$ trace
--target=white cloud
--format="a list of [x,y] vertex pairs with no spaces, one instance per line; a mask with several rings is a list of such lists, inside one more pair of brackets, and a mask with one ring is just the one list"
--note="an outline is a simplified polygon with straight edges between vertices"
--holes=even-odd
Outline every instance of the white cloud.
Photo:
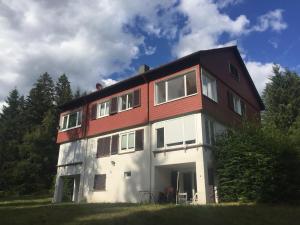
[[112,85],[118,82],[119,81],[114,80],[110,78],[106,79],[103,79],[101,80],[105,87]]
[[272,63],[264,63],[253,61],[248,61],[247,63],[246,61],[246,66],[257,89],[260,94],[262,94],[267,82],[268,82],[270,77],[273,76],[273,68],[274,64]]
[[158,10],[169,11],[173,1],[148,0],[144,1],[135,0],[125,1],[95,0],[87,2],[82,0],[51,1],[45,0],[38,1],[32,0],[2,0],[0,4],[0,77],[1,86],[0,93],[0,100],[4,99],[10,89],[16,86],[26,93],[38,76],[46,71],[55,76],[66,73],[74,87],[80,86],[85,90],[89,90],[97,80],[106,79],[115,72],[121,72],[129,68],[132,61],[141,54],[154,54],[155,46],[146,47],[143,35],[128,31],[125,27],[135,27],[137,18],[143,18],[143,24],[147,24],[141,27],[154,35],[172,35],[176,30],[169,28],[164,24],[159,23],[162,16],[167,21],[171,19],[171,14],[157,16]]
[[288,26],[286,22],[284,22],[282,14],[283,14],[283,10],[281,9],[275,9],[277,10],[270,11],[267,13],[263,15],[258,18],[258,24],[252,28],[253,31],[257,31],[261,32],[266,30],[269,29],[273,30],[278,32],[287,28],[287,26]]
[[219,8],[224,8],[231,5],[236,5],[241,3],[245,0],[216,0],[216,2]]
[[207,49],[218,46],[220,45],[219,40],[220,36],[224,33],[226,33],[233,37],[237,36],[242,34],[247,27],[250,22],[245,15],[239,15],[236,19],[232,19],[227,15],[220,12],[216,4],[208,0],[191,0],[187,1],[182,1],[179,6],[179,10],[188,18],[187,22],[183,30],[181,30],[178,44],[174,47],[174,54],[179,57],[183,56],[200,49]]
[[[267,30],[280,31],[287,28],[287,24],[284,22],[282,14],[284,10],[278,9],[269,12],[259,17],[257,24],[252,26],[246,15],[240,15],[235,18],[231,18],[226,14],[220,11],[220,8],[227,6],[229,4],[237,4],[241,2],[237,1],[217,1],[217,3],[207,0],[191,0],[187,1],[182,1],[178,7],[178,11],[185,15],[188,18],[186,24],[179,34],[179,41],[173,50],[173,54],[178,57],[180,57],[201,49],[206,49],[225,46],[229,43],[235,42],[236,39],[244,35],[248,35],[253,32],[262,32]],[[221,42],[220,38],[223,33],[230,37],[226,44]]]
[[0,113],[4,112],[3,111],[3,106],[7,106],[6,102],[4,101],[0,101]]
[[[74,88],[80,86],[82,90],[93,90],[95,82],[103,80],[107,86],[113,83],[109,76],[114,73],[134,70],[131,66],[132,61],[142,55],[151,55],[156,53],[157,47],[152,42],[150,46],[147,42],[147,35],[156,40],[163,38],[173,45],[172,49],[173,55],[179,57],[201,49],[207,49],[236,43],[237,39],[243,35],[253,32],[260,32],[268,29],[279,31],[287,27],[282,16],[282,10],[278,9],[270,12],[260,17],[257,25],[252,26],[246,15],[240,15],[235,18],[230,17],[220,10],[225,6],[239,4],[240,0],[215,1],[211,0],[190,0],[186,1],[168,0],[126,0],[122,1],[112,0],[92,0],[87,2],[83,0],[42,0],[38,1],[32,0],[1,0],[0,5],[0,78],[1,85],[0,94],[0,102],[4,99],[9,91],[16,86],[25,94],[39,75],[47,71],[54,77],[66,72]],[[219,40],[223,33],[229,37],[224,43]]]

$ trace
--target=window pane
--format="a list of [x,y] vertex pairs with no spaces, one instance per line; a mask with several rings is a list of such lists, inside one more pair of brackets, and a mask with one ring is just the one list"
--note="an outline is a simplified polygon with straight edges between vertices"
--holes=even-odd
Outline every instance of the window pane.
[[131,93],[129,94],[128,95],[128,107],[126,108],[132,108],[133,104],[133,94]]
[[207,80],[206,75],[205,77],[203,74],[202,79],[202,93],[207,96],[208,96],[208,88],[207,85],[208,87]]
[[67,120],[68,116],[64,116],[63,119],[62,129],[66,129],[67,127]]
[[121,137],[121,150],[127,149],[127,134],[123,135]]
[[160,128],[156,130],[157,134],[157,148],[165,147],[164,146],[164,128]]
[[207,71],[202,70],[202,91],[204,95],[217,102],[217,90],[216,79],[215,79],[206,72]]
[[165,84],[167,83],[163,82],[159,82],[161,83],[157,83],[156,86],[156,99],[157,103],[161,103],[166,101],[166,99]]
[[76,126],[77,118],[77,112],[75,113],[73,113],[69,115],[69,121],[68,128],[75,127]]
[[184,124],[184,139],[186,144],[193,143],[195,143],[196,137],[196,120],[194,115],[190,115],[183,118]]
[[183,135],[183,121],[181,118],[177,118],[165,122],[165,141],[167,145],[174,143],[182,143],[184,138]]
[[134,133],[129,133],[128,138],[128,149],[134,148]]
[[123,95],[122,97],[121,95],[121,101],[120,102],[121,106],[121,110],[126,110],[127,95]]
[[180,76],[180,77],[175,78],[168,81],[168,100],[176,99],[177,98],[181,97],[185,95],[184,90],[184,76]]
[[104,116],[105,114],[105,103],[102,103],[100,109],[100,116]]
[[109,102],[106,102],[105,105],[106,105],[105,110],[105,115],[108,115],[109,113]]
[[195,71],[191,72],[186,75],[186,81],[187,95],[189,95],[193,94],[197,92],[196,81],[196,76]]
[[79,111],[77,117],[78,115],[77,125],[81,125],[82,115],[82,111]]

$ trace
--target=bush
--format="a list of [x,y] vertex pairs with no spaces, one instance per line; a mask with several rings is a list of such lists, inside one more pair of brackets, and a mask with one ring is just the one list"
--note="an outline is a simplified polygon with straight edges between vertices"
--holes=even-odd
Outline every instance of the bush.
[[287,135],[282,134],[275,129],[267,127],[262,127],[249,123],[245,123],[242,127],[235,130],[231,129],[217,140],[216,147],[215,156],[217,164],[218,184],[218,192],[220,200],[224,202],[235,201],[281,202],[290,202],[299,199],[299,160],[295,148],[291,143]]

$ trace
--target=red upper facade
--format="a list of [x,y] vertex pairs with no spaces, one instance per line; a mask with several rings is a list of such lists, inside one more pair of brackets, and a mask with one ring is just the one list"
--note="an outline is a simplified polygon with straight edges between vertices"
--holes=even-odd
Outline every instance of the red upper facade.
[[202,111],[208,114],[223,123],[228,125],[238,123],[242,120],[243,116],[250,118],[257,118],[264,106],[236,47],[236,46],[197,52],[162,66],[130,78],[113,85],[74,100],[60,107],[64,111],[61,115],[60,122],[61,129],[58,133],[57,142],[61,143],[83,138],[95,136],[123,129],[147,124],[152,122],[193,112]]

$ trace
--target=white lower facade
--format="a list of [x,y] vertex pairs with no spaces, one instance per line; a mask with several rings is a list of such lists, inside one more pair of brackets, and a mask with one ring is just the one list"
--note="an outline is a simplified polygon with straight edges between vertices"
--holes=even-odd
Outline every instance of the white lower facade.
[[[128,130],[96,137],[80,140],[70,143],[61,144],[60,147],[56,183],[53,201],[58,202],[62,201],[63,187],[63,177],[74,177],[73,201],[78,202],[82,201],[91,202],[131,202],[160,201],[165,200],[164,193],[171,189],[175,193],[184,194],[188,200],[193,201],[197,196],[197,203],[202,204],[217,202],[217,196],[215,188],[214,173],[214,165],[212,153],[212,149],[209,144],[213,135],[224,131],[225,127],[214,121],[207,116],[201,113],[196,113],[154,123]],[[121,135],[125,132],[132,132],[144,129],[143,150],[134,152],[134,148],[129,150],[121,150],[123,143],[120,138],[119,144],[120,148],[117,154],[96,158],[98,139],[114,135]],[[105,176],[105,179],[101,181],[101,190],[95,189],[95,175]],[[170,198],[176,198],[175,194]]]

